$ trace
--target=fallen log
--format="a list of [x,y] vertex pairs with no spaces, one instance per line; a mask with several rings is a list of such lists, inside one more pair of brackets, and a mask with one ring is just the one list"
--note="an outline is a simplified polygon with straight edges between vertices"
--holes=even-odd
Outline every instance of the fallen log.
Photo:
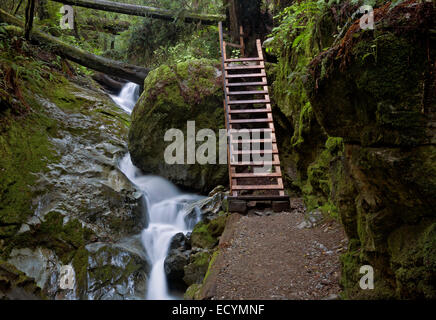
[[226,15],[214,14],[205,14],[183,11],[179,12],[166,9],[145,6],[115,2],[104,0],[51,0],[59,3],[94,9],[111,12],[115,12],[130,15],[148,17],[159,19],[168,20],[170,21],[179,18],[188,23],[201,21],[203,24],[210,25],[214,25],[221,21],[226,21]]
[[80,26],[81,29],[103,32],[116,35],[121,32],[127,30],[130,26],[130,22],[126,21],[118,20],[112,20],[104,18],[94,18],[90,17],[85,20],[85,24]]
[[[49,46],[51,51],[56,53],[70,60],[88,68],[110,75],[115,76],[142,85],[144,80],[149,73],[150,69],[121,62],[95,55],[79,48],[65,43],[58,39],[41,31],[36,27],[34,27],[31,32],[30,37],[31,40]],[[0,21],[2,21],[19,27],[18,32],[23,33],[24,23],[20,20],[1,9],[0,10]]]
[[121,91],[125,83],[120,82],[112,78],[107,75],[100,72],[97,72],[91,77],[106,89],[106,90],[115,95],[118,95]]

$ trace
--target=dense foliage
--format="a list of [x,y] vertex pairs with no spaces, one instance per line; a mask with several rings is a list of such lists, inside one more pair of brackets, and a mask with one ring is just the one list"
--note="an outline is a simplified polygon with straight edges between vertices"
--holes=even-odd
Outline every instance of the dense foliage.
[[[38,0],[36,10],[35,25],[44,31],[53,35],[68,43],[82,48],[92,53],[110,58],[148,67],[156,67],[165,63],[175,63],[184,61],[194,58],[216,58],[219,54],[217,42],[218,34],[217,28],[213,26],[205,26],[200,23],[188,24],[180,20],[186,11],[190,11],[210,14],[223,12],[223,6],[222,1],[218,0],[211,1],[201,0],[174,1],[170,0],[126,0],[120,2],[169,9],[175,12],[178,16],[172,21],[163,21],[145,17],[128,16],[121,14],[101,11],[79,7],[74,7],[75,22],[73,30],[61,29],[60,24],[62,4],[45,0]],[[0,8],[15,14],[24,20],[25,1],[6,0],[1,2]]]

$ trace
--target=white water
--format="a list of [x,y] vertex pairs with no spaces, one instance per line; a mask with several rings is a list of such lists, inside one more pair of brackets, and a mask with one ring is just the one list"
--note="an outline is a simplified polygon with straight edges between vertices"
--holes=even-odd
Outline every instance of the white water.
[[[175,299],[168,293],[168,286],[164,269],[164,263],[172,237],[176,234],[182,232],[186,234],[192,230],[193,225],[198,222],[200,218],[198,214],[194,217],[195,221],[190,221],[184,208],[187,203],[201,199],[202,197],[190,194],[183,194],[172,183],[161,177],[143,175],[140,170],[133,165],[129,153],[122,160],[119,165],[120,170],[125,174],[127,178],[139,188],[143,192],[146,204],[148,227],[142,231],[142,242],[151,263],[151,270],[148,281],[147,299],[154,300],[162,300]],[[130,108],[130,102],[134,99],[135,90],[131,90],[132,84],[128,83],[114,100],[122,108],[130,114],[135,103]],[[120,104],[126,100],[129,104]],[[127,96],[128,93],[133,96]]]
[[118,105],[124,110],[130,114],[135,106],[136,102],[139,97],[139,87],[137,84],[129,82],[122,89],[119,95],[118,96],[110,95],[114,102]]

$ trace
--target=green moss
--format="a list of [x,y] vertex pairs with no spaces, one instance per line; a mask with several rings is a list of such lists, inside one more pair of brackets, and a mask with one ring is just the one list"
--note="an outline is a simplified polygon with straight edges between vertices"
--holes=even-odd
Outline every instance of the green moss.
[[211,259],[211,253],[208,251],[203,251],[195,254],[190,257],[190,263],[184,267],[184,275],[183,279],[187,285],[191,285],[197,283],[201,283],[207,271],[210,259]]
[[227,215],[221,215],[214,219],[209,221],[202,221],[197,224],[194,228],[191,235],[191,240],[192,246],[196,247],[205,248],[213,248],[218,242],[218,238],[224,230],[227,219]]
[[75,271],[76,281],[76,287],[78,291],[77,293],[79,296],[86,290],[87,286],[87,274],[88,262],[89,252],[84,248],[86,247],[82,246],[76,252],[72,261],[72,265]]
[[54,250],[62,263],[66,264],[70,262],[76,254],[76,250],[84,246],[86,241],[93,232],[87,228],[83,228],[80,222],[74,218],[64,224],[64,216],[56,211],[52,211],[45,216],[44,221],[39,225],[31,226],[31,230],[15,236],[10,239],[5,251],[4,254],[8,255],[13,248],[35,248],[40,246]]
[[331,137],[329,136],[325,144],[326,149],[332,154],[341,154],[343,151],[344,146],[343,142],[343,138],[337,137]]
[[297,123],[297,127],[295,128],[294,135],[291,139],[292,146],[295,148],[296,147],[304,142],[304,133],[307,133],[310,129],[310,122],[313,116],[312,112],[312,108],[310,104],[310,102],[307,102],[301,110],[299,114],[299,120]]
[[340,174],[342,165],[339,160],[343,152],[344,147],[342,138],[332,137],[328,137],[325,143],[325,148],[311,165],[307,169],[307,180],[302,186],[303,197],[307,208],[310,211],[314,209],[320,209],[326,216],[338,219],[339,215],[335,197],[333,185],[338,183],[345,178]]
[[218,248],[212,255],[212,257],[211,257],[207,271],[203,280],[203,285],[207,280],[211,272],[213,266],[220,252],[220,251]]
[[436,269],[436,223],[429,224],[425,219],[420,225],[414,226],[406,226],[399,229],[390,235],[388,241],[389,251],[391,255],[391,265],[395,273],[396,283],[397,286],[396,291],[397,296],[404,299],[416,298],[435,299],[436,295],[436,290],[434,286],[436,279],[435,271]]
[[210,254],[207,252],[199,252],[192,257],[192,263],[193,263],[197,266],[202,267],[200,266],[208,265],[210,258]]
[[36,182],[38,173],[47,171],[47,164],[57,161],[58,157],[49,140],[48,132],[56,130],[56,122],[43,115],[34,113],[25,117],[15,118],[6,116],[7,120],[0,123],[1,130],[0,143],[0,238],[13,235],[24,221],[33,213],[33,205],[31,201],[32,187]]
[[191,284],[193,285],[189,286],[184,295],[184,299],[187,300],[199,300],[200,298],[199,296],[202,285],[200,284]]

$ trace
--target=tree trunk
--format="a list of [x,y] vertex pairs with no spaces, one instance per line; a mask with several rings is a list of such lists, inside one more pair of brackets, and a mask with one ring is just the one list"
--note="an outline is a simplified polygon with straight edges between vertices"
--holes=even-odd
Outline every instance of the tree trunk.
[[81,29],[97,31],[111,34],[115,35],[126,30],[130,27],[130,23],[127,21],[117,20],[113,20],[102,18],[90,17],[85,20],[86,24],[81,24]]
[[233,42],[239,43],[239,26],[243,26],[246,49],[248,55],[256,54],[256,39],[264,40],[267,34],[271,33],[272,21],[272,15],[267,11],[262,13],[262,0],[224,0],[227,7],[227,20]]
[[105,88],[105,89],[113,94],[118,95],[121,91],[125,83],[120,82],[113,79],[105,74],[98,72],[96,72],[92,77],[92,78]]
[[25,11],[25,25],[24,29],[25,29],[24,35],[27,40],[31,39],[30,38],[30,33],[32,29],[33,25],[33,21],[35,8],[35,0],[28,0]]
[[[50,50],[72,61],[89,68],[110,75],[125,79],[143,86],[143,82],[150,70],[146,68],[116,61],[95,55],[78,48],[65,43],[52,36],[42,32],[35,27],[31,35],[31,40],[50,46]],[[24,29],[24,23],[20,20],[1,9],[0,10],[0,20],[17,26]]]
[[79,30],[78,27],[78,23],[76,23],[76,12],[74,9],[73,14],[73,21],[74,21],[73,25],[73,29],[74,37],[78,40],[80,40]]
[[22,4],[23,0],[20,0],[14,12],[14,15],[16,15]]
[[38,11],[38,16],[39,20],[44,20],[49,18],[50,17],[49,14],[47,7],[47,0],[38,0],[38,8],[37,13]]
[[225,4],[227,8],[227,19],[230,32],[233,42],[239,42],[239,27],[241,22],[239,21],[237,12],[236,8],[237,8],[235,1],[236,0],[226,0]]
[[[179,17],[178,13],[170,10],[145,6],[121,3],[104,0],[53,0],[53,1],[65,4],[100,10],[104,11],[120,13],[137,16],[144,16],[171,21]],[[180,18],[187,22],[200,21],[204,24],[214,25],[221,21],[225,21],[225,16],[223,15],[203,14],[191,12],[184,12]]]

